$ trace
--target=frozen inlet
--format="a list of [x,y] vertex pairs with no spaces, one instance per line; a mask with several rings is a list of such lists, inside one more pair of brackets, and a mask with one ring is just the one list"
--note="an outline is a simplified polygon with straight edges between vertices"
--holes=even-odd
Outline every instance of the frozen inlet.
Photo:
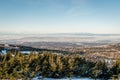
[[2,49],[1,54],[6,54],[7,52],[7,50],[3,50]]

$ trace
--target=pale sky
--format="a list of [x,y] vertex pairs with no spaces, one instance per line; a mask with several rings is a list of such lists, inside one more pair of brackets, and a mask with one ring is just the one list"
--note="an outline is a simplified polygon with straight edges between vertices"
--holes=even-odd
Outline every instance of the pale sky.
[[113,33],[117,33],[120,34],[120,0],[0,0],[0,32],[3,33],[21,33],[30,34],[49,33],[93,33],[100,33],[104,34],[109,33],[109,34]]

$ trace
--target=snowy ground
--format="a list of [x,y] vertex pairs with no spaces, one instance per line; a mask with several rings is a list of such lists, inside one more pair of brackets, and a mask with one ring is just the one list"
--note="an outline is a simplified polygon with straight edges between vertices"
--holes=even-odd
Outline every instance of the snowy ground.
[[[93,80],[95,79],[85,78],[70,78],[72,79],[68,78],[64,78],[58,79],[54,78],[56,79],[52,78],[50,78],[38,79],[37,77],[32,80]],[[97,80],[99,80],[98,78]]]

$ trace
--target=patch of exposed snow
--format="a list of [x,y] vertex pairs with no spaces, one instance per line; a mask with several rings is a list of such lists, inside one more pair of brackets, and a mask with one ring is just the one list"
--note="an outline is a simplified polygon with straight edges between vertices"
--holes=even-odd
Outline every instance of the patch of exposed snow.
[[[63,78],[59,79],[53,78],[45,78],[40,80],[92,80],[94,79],[86,78]],[[32,80],[38,80],[38,77],[37,77]]]

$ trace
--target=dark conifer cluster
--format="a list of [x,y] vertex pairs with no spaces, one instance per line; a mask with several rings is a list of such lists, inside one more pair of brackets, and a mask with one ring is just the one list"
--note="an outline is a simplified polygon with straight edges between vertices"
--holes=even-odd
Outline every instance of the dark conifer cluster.
[[37,54],[33,53],[28,54],[30,55],[25,55],[20,53],[16,53],[12,54],[13,53],[8,53],[5,55],[0,55],[0,79],[10,79],[12,80],[21,78],[26,79],[31,79],[37,76],[42,76],[44,78],[56,78],[73,77],[87,77],[97,79],[95,78],[106,79],[115,78],[119,78],[120,68],[120,60],[117,61],[111,68],[107,67],[106,63],[104,62],[95,62],[87,60],[83,57],[77,54],[69,55],[61,55],[53,53],[45,52]]

